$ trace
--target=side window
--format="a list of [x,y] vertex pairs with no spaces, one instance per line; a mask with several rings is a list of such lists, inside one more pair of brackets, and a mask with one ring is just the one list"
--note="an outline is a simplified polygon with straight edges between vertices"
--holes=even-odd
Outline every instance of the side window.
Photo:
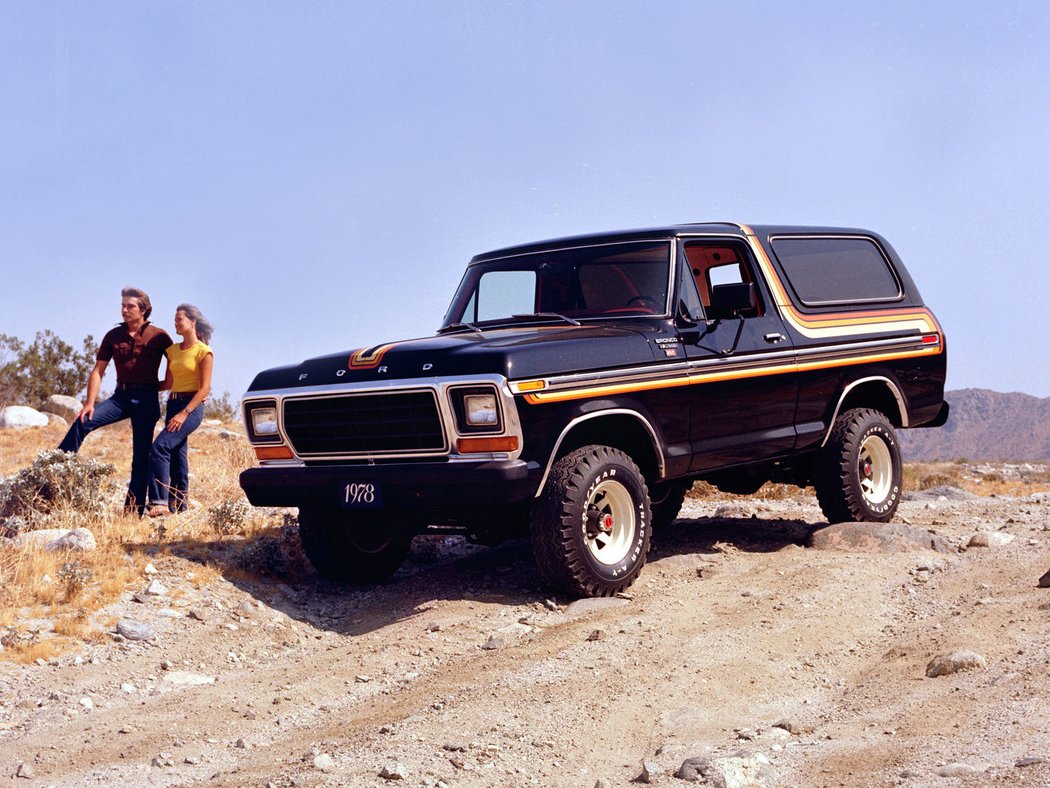
[[784,236],[771,239],[771,246],[785,273],[792,288],[803,305],[816,307],[832,305],[899,300],[902,296],[901,286],[887,259],[873,239],[858,237],[818,237]]
[[[749,254],[742,245],[707,241],[685,243],[685,255],[691,270],[701,302],[706,310],[710,308],[712,288],[718,285],[756,283]],[[761,297],[756,287],[756,309],[740,312],[745,316],[752,317],[762,315],[764,311]]]

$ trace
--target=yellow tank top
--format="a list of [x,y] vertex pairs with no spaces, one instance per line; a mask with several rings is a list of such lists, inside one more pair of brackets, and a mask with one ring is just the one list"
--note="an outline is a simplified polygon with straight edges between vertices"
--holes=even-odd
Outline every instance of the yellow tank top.
[[194,392],[201,388],[200,371],[200,363],[207,355],[212,353],[211,348],[203,342],[199,342],[187,350],[182,350],[178,343],[169,346],[166,351],[173,380],[171,392]]

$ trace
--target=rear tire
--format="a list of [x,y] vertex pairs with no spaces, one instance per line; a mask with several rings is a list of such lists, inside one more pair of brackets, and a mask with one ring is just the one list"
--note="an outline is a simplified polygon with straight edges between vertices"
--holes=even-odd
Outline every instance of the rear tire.
[[577,449],[556,462],[534,507],[531,528],[533,549],[540,573],[551,586],[575,596],[611,596],[628,587],[637,577],[645,563],[651,537],[651,518],[648,493],[642,474],[631,458],[622,451],[606,446],[592,445]]
[[337,509],[317,508],[301,508],[298,516],[300,538],[304,552],[319,574],[328,579],[347,584],[361,585],[377,583],[390,577],[400,566],[407,554],[414,534],[394,522],[371,513],[356,512],[350,513]]
[[820,507],[830,523],[867,521],[885,523],[891,520],[899,504],[902,490],[902,465],[897,437],[893,426],[882,412],[870,409],[850,409],[838,417],[818,462],[815,486]]

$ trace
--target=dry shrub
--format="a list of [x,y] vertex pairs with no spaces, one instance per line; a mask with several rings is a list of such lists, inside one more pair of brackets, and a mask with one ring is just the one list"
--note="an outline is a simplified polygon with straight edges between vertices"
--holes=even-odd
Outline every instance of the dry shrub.
[[68,644],[64,639],[52,638],[40,639],[17,641],[6,647],[3,653],[4,658],[20,664],[31,664],[40,659],[47,661],[59,655],[63,646]]
[[117,468],[112,465],[54,449],[39,452],[32,464],[0,482],[0,523],[9,535],[36,528],[51,526],[57,515],[66,515],[65,519],[80,519],[77,514],[92,518],[102,515],[103,508],[103,489]]

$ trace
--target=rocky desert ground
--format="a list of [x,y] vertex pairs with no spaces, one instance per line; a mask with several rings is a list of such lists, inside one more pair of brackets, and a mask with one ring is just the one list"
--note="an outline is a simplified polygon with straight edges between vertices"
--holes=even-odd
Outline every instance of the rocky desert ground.
[[[1050,485],[1001,484],[994,495],[968,491],[960,482],[909,493],[891,528],[828,529],[812,496],[801,492],[761,498],[693,497],[677,522],[656,532],[649,564],[638,582],[619,598],[577,601],[553,596],[541,586],[525,541],[485,549],[448,536],[417,538],[408,563],[386,584],[351,590],[324,582],[302,564],[288,512],[262,512],[263,525],[233,535],[207,532],[199,509],[148,527],[103,521],[98,548],[114,553],[121,580],[102,606],[80,608],[81,627],[62,649],[35,657],[18,644],[48,642],[76,602],[6,603],[0,664],[0,784],[16,786],[625,786],[642,783],[660,786],[1050,786],[1050,588],[1038,587],[1050,564]],[[241,439],[213,431],[195,443],[193,483],[200,487],[206,457]],[[55,436],[26,437],[4,445],[3,473],[9,473]],[[1017,465],[967,469],[971,478],[1011,479]],[[98,442],[83,452],[115,456],[117,443]]]

